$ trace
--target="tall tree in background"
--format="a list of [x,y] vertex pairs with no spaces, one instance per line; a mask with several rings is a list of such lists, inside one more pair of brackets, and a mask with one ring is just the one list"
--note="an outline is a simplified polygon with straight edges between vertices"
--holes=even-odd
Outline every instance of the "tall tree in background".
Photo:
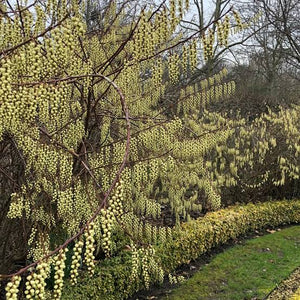
[[281,105],[288,106],[292,103],[297,103],[299,98],[299,91],[300,69],[298,48],[300,35],[299,34],[299,2],[292,0],[282,0],[274,1],[261,0],[257,1],[249,1],[235,4],[245,20],[249,19],[255,14],[261,16],[245,30],[251,38],[248,41],[244,42],[237,53],[239,52],[242,58],[242,66],[234,68],[240,74],[236,76],[237,83],[241,81],[240,92],[246,92],[247,86],[249,91],[248,95],[251,100],[247,99],[247,93],[240,98],[246,100],[241,107],[243,111],[247,106],[249,114],[252,114],[251,119],[255,115],[266,111],[266,105],[272,108],[277,108]]
[[[268,22],[284,39],[283,51],[286,56],[293,65],[298,69],[300,68],[300,5],[299,1],[295,0],[258,0],[257,2],[265,17]],[[295,64],[293,61],[297,62],[299,64]]]

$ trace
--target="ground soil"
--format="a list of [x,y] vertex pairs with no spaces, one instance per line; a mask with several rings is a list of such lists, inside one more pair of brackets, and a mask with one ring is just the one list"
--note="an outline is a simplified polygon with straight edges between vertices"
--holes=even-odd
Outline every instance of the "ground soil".
[[299,267],[285,280],[281,282],[281,284],[266,297],[266,300],[279,300],[290,299],[299,287],[300,281],[300,267]]

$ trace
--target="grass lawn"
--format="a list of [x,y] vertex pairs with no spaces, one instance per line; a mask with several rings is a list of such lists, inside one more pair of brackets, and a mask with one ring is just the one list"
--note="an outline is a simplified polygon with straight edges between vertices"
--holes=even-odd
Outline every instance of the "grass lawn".
[[274,233],[252,239],[247,241],[241,245],[234,246],[215,256],[210,263],[204,266],[191,278],[186,281],[168,295],[161,299],[211,300],[226,299],[234,300],[253,299],[264,299],[281,281],[289,276],[295,268],[300,266],[300,226],[293,226]]

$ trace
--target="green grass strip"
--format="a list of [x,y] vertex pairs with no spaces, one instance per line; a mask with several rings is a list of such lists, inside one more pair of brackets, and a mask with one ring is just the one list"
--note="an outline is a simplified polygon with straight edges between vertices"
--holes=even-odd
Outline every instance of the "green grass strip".
[[296,267],[300,266],[300,226],[294,226],[274,233],[246,241],[244,245],[237,245],[215,256],[212,261],[190,279],[174,290],[165,299],[209,300],[228,299],[234,300],[249,299],[264,299],[283,279],[287,278]]

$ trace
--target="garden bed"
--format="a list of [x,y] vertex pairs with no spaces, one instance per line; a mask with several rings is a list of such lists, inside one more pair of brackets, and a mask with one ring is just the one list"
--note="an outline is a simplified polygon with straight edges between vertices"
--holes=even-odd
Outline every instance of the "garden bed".
[[[183,264],[187,264],[215,248],[219,247],[248,233],[265,228],[273,228],[283,225],[300,223],[300,200],[284,200],[286,201],[267,202],[255,205],[251,204],[223,209],[215,212],[209,213],[204,217],[184,224],[180,229],[174,230],[173,239],[168,241],[166,244],[157,246],[156,251],[166,274],[170,273]],[[124,251],[117,257],[107,260],[96,266],[95,275],[90,278],[84,271],[78,283],[75,287],[67,283],[63,295],[63,299],[105,299],[109,300],[118,299],[125,299],[139,290],[144,289],[144,283],[140,275],[141,280],[133,283],[129,282],[131,271],[130,252]]]

